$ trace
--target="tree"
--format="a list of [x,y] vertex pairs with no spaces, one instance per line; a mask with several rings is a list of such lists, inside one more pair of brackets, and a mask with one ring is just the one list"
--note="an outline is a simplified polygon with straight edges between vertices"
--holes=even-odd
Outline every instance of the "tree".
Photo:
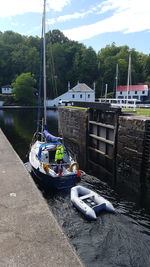
[[98,68],[97,57],[96,53],[91,47],[87,48],[83,47],[77,55],[76,55],[74,64],[76,64],[76,69],[78,69],[78,80],[81,82],[86,83],[90,86],[92,87],[94,82],[98,77]]
[[61,31],[56,29],[56,30],[49,31],[46,35],[46,42],[49,43],[53,43],[51,44],[58,43],[62,44],[68,42],[69,40],[68,38],[64,36],[64,35]]
[[118,63],[117,60],[117,55],[120,51],[120,47],[117,47],[114,42],[112,45],[108,45],[104,48],[101,49],[98,53],[98,63],[99,77],[97,83],[97,91],[96,95],[98,98],[98,94],[102,96],[103,95],[104,95],[105,88],[105,84],[108,84],[108,92],[112,92],[114,89],[115,83],[114,85],[115,80],[116,64]]
[[145,56],[143,55],[144,58],[143,63],[144,61],[143,66],[143,70],[145,79],[147,84],[150,86],[150,53],[148,56]]
[[116,65],[118,64],[119,69],[118,82],[119,85],[126,85],[127,83],[128,70],[129,54],[131,54],[131,70],[132,84],[144,83],[144,82],[148,76],[146,72],[145,79],[144,76],[143,69],[144,59],[148,58],[146,57],[145,57],[133,49],[131,49],[127,46],[126,45],[124,46],[116,47],[114,43],[111,46],[109,45],[99,51],[98,56],[99,74],[99,78],[97,81],[98,93],[102,95],[104,94],[104,86],[107,82],[108,86],[108,92],[115,91]]
[[[90,47],[88,48],[81,43],[69,40],[61,31],[57,30],[47,32],[46,37],[47,87],[47,96],[53,98],[64,93],[67,89],[68,80],[70,81],[71,87],[75,86],[78,81],[85,83],[92,88],[94,80],[96,84],[96,97],[99,97],[104,94],[105,88],[105,84],[108,84],[108,92],[115,91],[116,71],[116,65],[118,64],[119,71],[118,78],[118,85],[127,85],[129,53],[131,54],[131,70],[132,84],[145,83],[150,84],[150,55],[146,55],[138,52],[125,45],[117,47],[114,43],[103,48],[97,53]],[[16,78],[16,77],[22,73],[32,73],[38,81],[39,77],[40,67],[42,60],[40,56],[43,46],[42,38],[29,36],[29,37],[10,31],[3,32],[5,33],[0,32],[0,87],[7,84],[11,84]]]
[[34,95],[35,88],[34,87],[36,83],[36,81],[31,74],[32,73],[23,73],[17,77],[14,83],[12,83],[13,91],[15,95],[15,100],[20,103],[23,104],[31,104],[33,103],[35,98]]

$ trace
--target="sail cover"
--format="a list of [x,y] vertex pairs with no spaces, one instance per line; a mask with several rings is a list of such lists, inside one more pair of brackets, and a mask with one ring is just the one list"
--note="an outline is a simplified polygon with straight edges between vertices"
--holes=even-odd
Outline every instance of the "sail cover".
[[49,141],[51,142],[55,142],[60,141],[60,137],[57,137],[53,135],[48,132],[47,125],[44,125],[44,129],[43,133],[44,137],[45,138]]

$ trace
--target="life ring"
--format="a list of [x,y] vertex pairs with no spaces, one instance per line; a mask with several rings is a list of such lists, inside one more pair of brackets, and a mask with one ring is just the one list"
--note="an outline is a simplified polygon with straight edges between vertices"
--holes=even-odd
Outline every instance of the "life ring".
[[70,168],[70,172],[72,172],[75,167],[75,170],[79,170],[79,164],[76,162],[75,162],[71,164]]
[[43,168],[46,173],[49,173],[49,169],[50,165],[49,163],[43,163]]

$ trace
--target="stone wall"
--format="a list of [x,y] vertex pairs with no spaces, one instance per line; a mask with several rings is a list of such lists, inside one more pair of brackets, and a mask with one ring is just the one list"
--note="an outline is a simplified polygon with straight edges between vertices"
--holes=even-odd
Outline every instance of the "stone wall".
[[[115,152],[109,160],[113,167],[111,179],[116,182],[117,185],[122,184],[127,186],[127,188],[131,188],[135,193],[141,191],[141,188],[146,188],[150,193],[150,117],[133,115],[125,115],[119,116],[119,120],[115,121],[114,125],[115,127],[114,134],[114,142]],[[91,159],[92,155],[92,151],[90,151],[90,155],[87,151],[89,145],[88,130],[88,121],[89,117],[91,118],[88,109],[72,107],[60,107],[58,113],[58,130],[60,135],[62,135],[74,157],[76,154],[76,159],[79,164],[81,169],[88,170],[87,162]],[[104,168],[106,171],[107,179],[108,177],[109,166],[108,162],[107,157],[99,158],[99,153],[95,160],[93,156],[93,163],[95,163],[99,170],[99,175],[103,174]],[[110,114],[109,113],[105,114],[104,123],[109,119]]]
[[149,184],[148,177],[150,177],[150,169],[145,170],[145,162],[150,160],[148,152],[145,157],[145,147],[147,140],[146,134],[147,130],[147,125],[150,121],[150,118],[145,116],[136,116],[120,116],[119,121],[118,135],[117,150],[117,183],[123,183],[132,189],[137,192],[140,190],[142,185],[147,183],[147,185]]
[[61,134],[66,144],[68,145],[69,149],[73,155],[74,156],[76,156],[76,159],[79,164],[81,169],[86,169],[87,155],[87,132],[88,128],[87,124],[88,120],[88,112],[86,108],[66,107],[59,107],[58,112],[58,131],[60,136]]

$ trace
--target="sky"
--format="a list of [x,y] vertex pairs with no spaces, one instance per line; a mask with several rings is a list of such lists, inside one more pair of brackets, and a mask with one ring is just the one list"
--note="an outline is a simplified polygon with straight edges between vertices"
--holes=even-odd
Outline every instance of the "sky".
[[[150,54],[150,0],[47,0],[46,9],[47,10],[46,17],[46,30],[60,29],[69,39],[77,41],[89,47],[91,46],[97,52],[108,45],[110,45],[114,42],[117,46],[128,45],[131,49],[133,48],[137,51],[146,54]],[[3,32],[9,30],[28,36],[41,36],[41,23],[43,8],[43,0],[0,0],[0,31]]]

